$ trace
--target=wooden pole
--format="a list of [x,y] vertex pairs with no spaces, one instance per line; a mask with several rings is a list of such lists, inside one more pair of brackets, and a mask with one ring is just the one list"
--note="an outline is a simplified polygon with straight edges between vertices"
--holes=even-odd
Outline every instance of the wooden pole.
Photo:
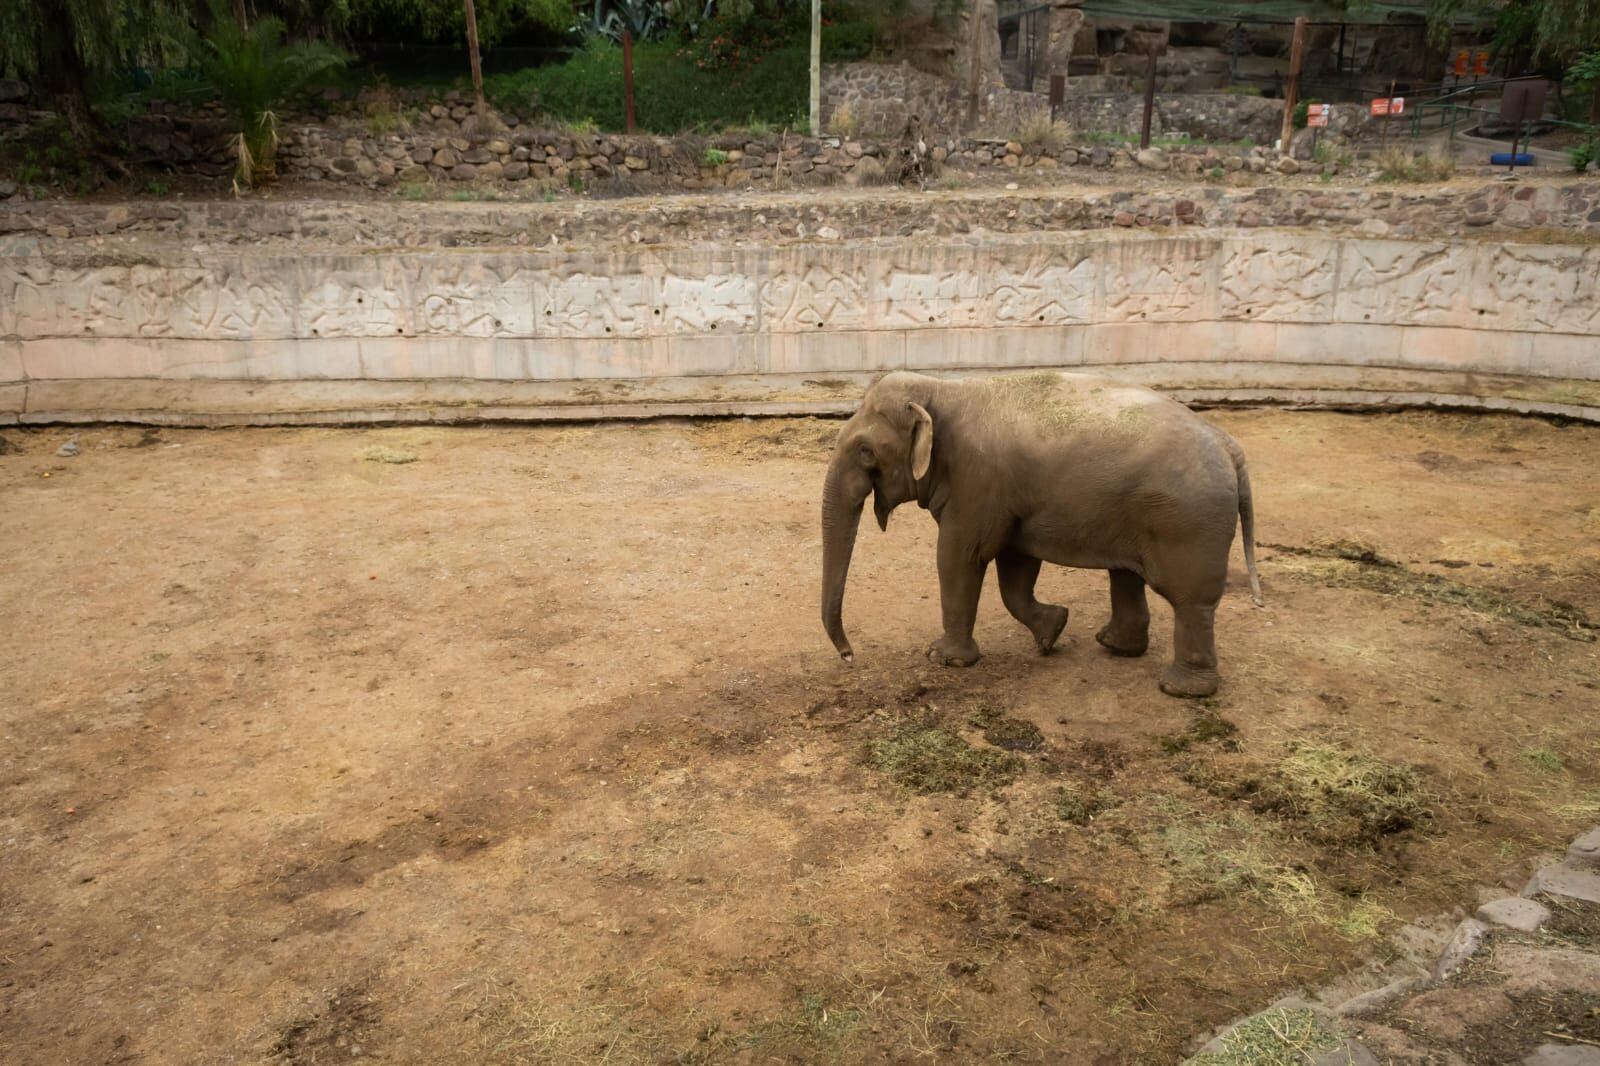
[[1140,139],[1140,149],[1149,148],[1157,70],[1157,57],[1155,45],[1152,43],[1148,54],[1145,77]]
[[243,32],[248,30],[248,24],[244,0],[233,0],[232,6],[235,19],[239,30]]
[[485,103],[477,27],[473,0],[465,0],[465,14],[470,66],[472,75],[477,109],[482,112],[485,108]]
[[1282,124],[1280,152],[1286,156],[1291,155],[1291,143],[1294,131],[1293,123],[1294,115],[1298,102],[1298,82],[1303,62],[1304,42],[1307,20],[1305,16],[1295,18],[1289,70],[1285,87],[1284,114]]
[[633,44],[631,31],[625,28],[623,32],[623,65],[625,108],[625,132],[630,135],[636,133],[633,55]]
[[967,123],[969,128],[975,127],[979,119],[981,82],[981,68],[979,55],[981,36],[980,24],[981,20],[981,0],[967,0],[970,12],[969,59],[969,93]]
[[811,0],[810,72],[809,99],[810,132],[813,137],[819,136],[821,132],[820,111],[820,86],[821,0]]

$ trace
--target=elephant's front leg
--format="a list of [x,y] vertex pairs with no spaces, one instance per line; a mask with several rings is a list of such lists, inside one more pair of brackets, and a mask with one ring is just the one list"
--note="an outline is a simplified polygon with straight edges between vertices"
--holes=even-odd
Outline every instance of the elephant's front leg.
[[980,652],[972,636],[987,560],[983,559],[974,546],[942,525],[938,545],[938,564],[944,634],[928,648],[928,657],[935,662],[949,666],[968,666],[980,659]]
[[1039,602],[1035,596],[1035,587],[1041,564],[1040,559],[1007,548],[995,557],[998,581],[1003,601],[1009,612],[1033,633],[1040,655],[1048,655],[1068,622],[1068,608]]

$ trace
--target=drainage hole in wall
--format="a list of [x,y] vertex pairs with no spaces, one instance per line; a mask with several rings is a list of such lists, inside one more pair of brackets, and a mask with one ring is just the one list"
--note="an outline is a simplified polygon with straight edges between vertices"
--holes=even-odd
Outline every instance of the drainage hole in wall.
[[820,319],[816,324],[817,328],[823,328],[824,324]]
[[663,312],[658,308],[653,311],[654,314],[658,316]]

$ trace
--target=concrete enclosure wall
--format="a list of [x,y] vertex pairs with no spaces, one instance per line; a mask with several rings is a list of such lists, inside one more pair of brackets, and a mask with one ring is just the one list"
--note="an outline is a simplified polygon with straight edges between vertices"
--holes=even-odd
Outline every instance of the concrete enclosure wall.
[[[273,382],[322,383],[318,411],[370,409],[360,390],[381,382],[385,409],[440,401],[428,382],[548,383],[556,403],[581,401],[595,383],[693,378],[714,396],[713,378],[832,375],[910,369],[1227,364],[1234,384],[1249,386],[1255,368],[1317,367],[1487,374],[1582,383],[1600,378],[1600,247],[1359,238],[1298,231],[1214,231],[1192,236],[1103,231],[1098,233],[804,242],[750,247],[691,246],[604,251],[453,249],[286,253],[165,249],[158,255],[33,254],[0,259],[0,420],[203,415],[216,407],[217,385],[232,386],[227,410],[269,419],[297,413],[261,387]],[[1565,384],[1571,405],[1600,408],[1591,390]]]

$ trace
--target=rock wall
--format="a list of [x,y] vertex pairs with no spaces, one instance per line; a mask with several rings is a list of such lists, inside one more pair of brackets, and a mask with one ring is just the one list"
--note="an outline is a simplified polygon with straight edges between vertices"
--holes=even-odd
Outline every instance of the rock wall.
[[[433,382],[558,385],[565,403],[610,383],[765,376],[786,379],[908,368],[942,370],[1030,367],[1231,367],[1235,385],[1257,386],[1287,368],[1495,375],[1514,380],[1555,379],[1569,392],[1558,413],[1600,414],[1600,309],[1589,284],[1600,274],[1600,247],[1391,240],[1267,232],[1156,236],[1102,233],[1065,241],[1051,235],[727,246],[703,245],[562,250],[278,250],[214,253],[176,246],[124,255],[55,246],[0,261],[0,418],[40,422],[66,418],[202,420],[218,394],[188,387],[227,385],[226,403],[267,420],[354,410],[379,386],[390,409],[427,407]],[[316,410],[255,397],[272,383],[321,384]]]
[[[1070,196],[1059,189],[1025,189],[1003,194],[926,195],[889,189],[839,190],[825,196],[772,198],[702,197],[525,203],[373,202],[357,203],[212,200],[107,204],[60,202],[17,203],[0,212],[0,256],[22,257],[91,238],[97,251],[137,254],[166,243],[246,250],[270,247],[287,256],[310,245],[361,248],[629,246],[712,242],[731,247],[804,241],[1003,234],[1077,236],[1080,230],[1174,226],[1191,233],[1238,228],[1299,227],[1373,235],[1444,237],[1537,227],[1600,234],[1600,182],[1573,180],[1565,182],[1456,184],[1444,187],[1348,186],[1128,189]],[[993,142],[972,149],[990,166],[1020,168],[1027,155],[1022,144]],[[1101,148],[1060,150],[1084,161],[1092,154],[1133,166],[1126,154]],[[1203,166],[1212,156],[1171,157]],[[1241,164],[1231,155],[1220,162]]]

